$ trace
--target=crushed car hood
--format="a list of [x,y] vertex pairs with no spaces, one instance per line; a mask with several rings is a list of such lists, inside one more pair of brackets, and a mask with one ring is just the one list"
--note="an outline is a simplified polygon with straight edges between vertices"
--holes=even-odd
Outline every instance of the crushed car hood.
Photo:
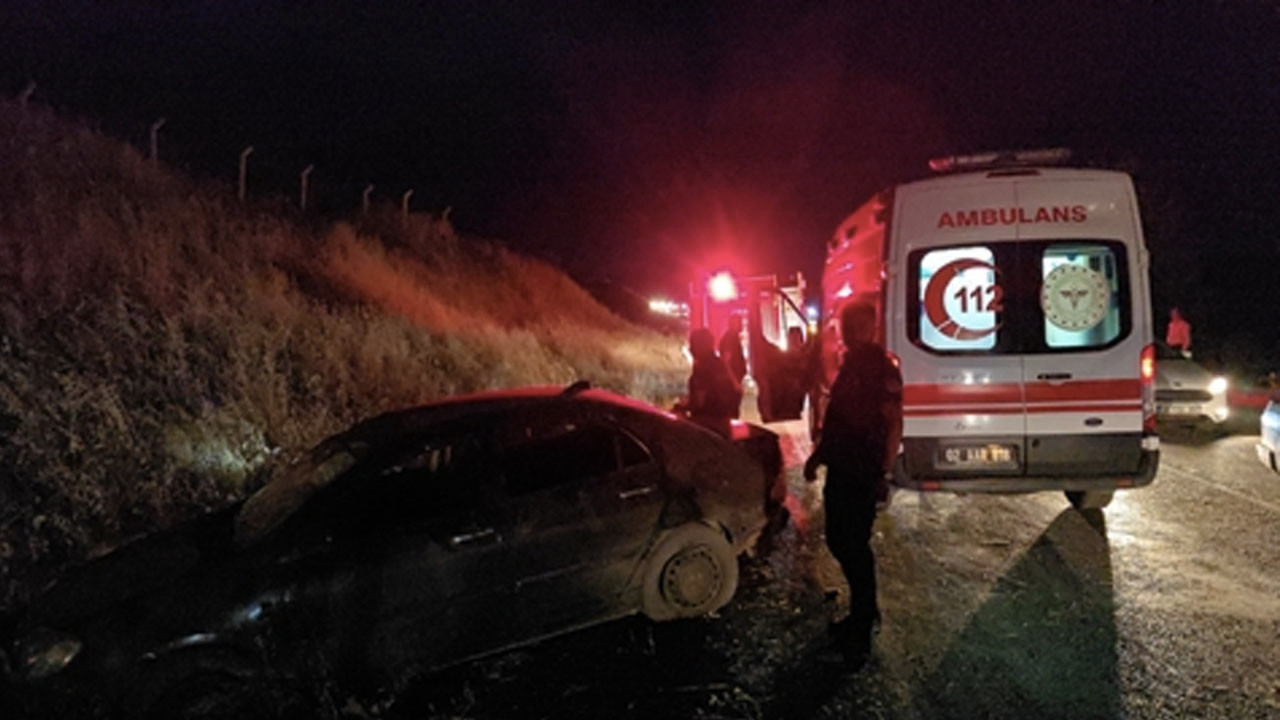
[[44,591],[28,612],[31,621],[56,626],[62,626],[163,586],[169,585],[208,558],[226,556],[231,550],[232,521],[240,506],[234,505],[171,529],[143,537],[69,570]]

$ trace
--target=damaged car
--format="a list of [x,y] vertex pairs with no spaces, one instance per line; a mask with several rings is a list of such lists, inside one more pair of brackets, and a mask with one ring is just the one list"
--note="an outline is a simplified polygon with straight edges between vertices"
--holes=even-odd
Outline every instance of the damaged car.
[[730,602],[738,583],[738,556],[751,549],[786,495],[777,436],[763,428],[739,424],[729,440],[645,403],[583,385],[496,391],[380,415],[324,441],[241,503],[120,548],[67,573],[28,609],[5,648],[6,688],[30,716],[185,717],[314,717],[350,698],[391,697],[419,674],[636,612],[658,621],[710,615]]

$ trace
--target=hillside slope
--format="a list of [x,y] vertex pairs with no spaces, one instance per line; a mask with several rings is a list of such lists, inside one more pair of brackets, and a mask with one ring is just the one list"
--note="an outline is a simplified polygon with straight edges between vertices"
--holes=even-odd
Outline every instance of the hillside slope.
[[464,391],[581,379],[660,403],[678,393],[686,371],[678,339],[643,330],[612,315],[555,268],[486,241],[459,236],[444,219],[414,215],[406,224],[388,207],[354,221],[313,228],[283,205],[242,207],[225,188],[205,186],[149,162],[133,149],[39,108],[0,103],[0,345],[0,606],[18,599],[33,577],[254,489],[274,466],[359,418]]

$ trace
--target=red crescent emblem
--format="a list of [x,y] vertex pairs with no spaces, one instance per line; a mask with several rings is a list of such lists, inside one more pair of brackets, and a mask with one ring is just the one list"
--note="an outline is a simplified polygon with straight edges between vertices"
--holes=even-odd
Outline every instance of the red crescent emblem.
[[960,273],[971,268],[985,268],[998,273],[997,268],[987,262],[970,258],[964,258],[947,263],[934,274],[927,285],[923,301],[927,318],[943,335],[961,341],[978,339],[994,333],[998,329],[999,325],[983,330],[976,330],[962,326],[950,316],[945,307],[945,291],[950,282]]

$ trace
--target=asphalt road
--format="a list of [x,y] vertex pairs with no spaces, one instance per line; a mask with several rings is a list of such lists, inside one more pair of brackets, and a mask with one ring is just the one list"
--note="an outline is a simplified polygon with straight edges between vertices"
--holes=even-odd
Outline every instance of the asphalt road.
[[429,677],[380,709],[383,716],[411,718],[662,718],[957,718],[984,717],[1093,718],[1280,718],[1280,478],[1257,462],[1250,434],[1208,438],[1173,431],[1163,438],[1161,469],[1153,486],[1120,493],[1106,510],[1075,512],[1060,493],[1004,496],[898,493],[876,522],[874,539],[884,621],[870,666],[853,674],[828,645],[824,628],[846,602],[842,579],[823,543],[820,483],[804,484],[796,463],[808,450],[801,424],[775,425],[786,441],[793,521],[761,555],[743,561],[742,583],[733,603],[716,618],[655,625],[637,617],[586,630]]

